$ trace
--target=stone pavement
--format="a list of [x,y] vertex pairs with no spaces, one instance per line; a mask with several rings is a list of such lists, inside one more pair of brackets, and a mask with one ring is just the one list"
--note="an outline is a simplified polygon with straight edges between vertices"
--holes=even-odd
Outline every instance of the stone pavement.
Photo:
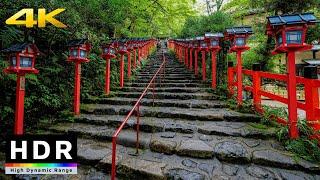
[[[140,155],[135,155],[136,133],[136,117],[131,117],[119,136],[117,143],[117,176],[122,179],[239,179],[320,179],[320,169],[319,165],[295,157],[290,153],[284,150],[283,146],[275,140],[275,129],[259,125],[260,118],[251,114],[242,114],[228,109],[225,102],[218,100],[218,96],[208,92],[210,86],[202,82],[176,60],[166,54],[168,61],[166,65],[166,75],[161,87],[157,85],[155,99],[153,103],[151,90],[142,101],[140,125]],[[116,129],[144,89],[147,84],[162,62],[161,55],[159,51],[156,57],[152,58],[149,63],[136,77],[135,81],[130,83],[113,97],[103,97],[86,99],[81,111],[82,115],[76,118],[75,123],[65,122],[60,122],[49,128],[50,132],[61,133],[78,133],[78,156],[81,164],[96,168],[109,174],[111,165],[111,138]]]

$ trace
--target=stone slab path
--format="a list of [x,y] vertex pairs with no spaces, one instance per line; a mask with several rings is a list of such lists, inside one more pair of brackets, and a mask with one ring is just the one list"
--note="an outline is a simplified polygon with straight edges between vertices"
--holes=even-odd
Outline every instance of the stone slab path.
[[[202,82],[175,59],[166,54],[168,60],[166,64],[166,74],[161,86],[156,86],[154,103],[150,91],[142,101],[140,125],[140,155],[135,154],[136,134],[136,118],[132,116],[119,136],[117,144],[117,174],[120,179],[183,179],[187,180],[220,179],[320,179],[320,169],[319,165],[295,157],[290,153],[284,150],[283,146],[275,140],[275,129],[259,125],[260,117],[250,114],[242,114],[228,109],[226,103],[218,100],[218,96],[208,92],[208,84]],[[76,118],[74,123],[62,121],[48,128],[48,132],[61,133],[75,133],[79,136],[78,143],[78,155],[80,163],[86,166],[93,167],[109,175],[111,164],[111,139],[112,135],[123,119],[142,92],[147,84],[162,62],[161,53],[159,52],[149,62],[132,83],[127,83],[126,87],[115,93],[115,96],[94,98],[84,100],[80,116]]]

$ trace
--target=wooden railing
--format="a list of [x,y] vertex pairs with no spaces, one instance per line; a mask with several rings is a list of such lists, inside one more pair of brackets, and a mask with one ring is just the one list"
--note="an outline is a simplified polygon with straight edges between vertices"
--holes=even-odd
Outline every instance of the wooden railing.
[[[288,76],[283,74],[277,74],[266,72],[250,70],[241,70],[244,76],[250,77],[252,86],[242,85],[244,90],[252,93],[253,99],[253,104],[256,111],[263,114],[262,102],[261,101],[262,97],[266,97],[272,100],[283,103],[287,105],[289,101],[288,98],[290,97],[285,97],[266,91],[261,88],[261,83],[263,79],[269,79],[273,80],[280,81],[287,83],[288,79]],[[320,95],[319,97],[320,80],[314,79],[310,79],[298,76],[296,77],[297,83],[304,86],[304,94],[306,98],[304,102],[296,101],[297,105],[297,109],[295,111],[298,109],[304,110],[306,113],[306,119],[308,124],[316,131],[320,130],[320,110],[319,103]],[[232,97],[235,93],[234,89],[236,86],[236,71],[235,67],[228,67],[228,86],[229,96]],[[278,117],[277,116],[277,121],[282,124],[289,125],[291,122],[288,116],[288,120]]]

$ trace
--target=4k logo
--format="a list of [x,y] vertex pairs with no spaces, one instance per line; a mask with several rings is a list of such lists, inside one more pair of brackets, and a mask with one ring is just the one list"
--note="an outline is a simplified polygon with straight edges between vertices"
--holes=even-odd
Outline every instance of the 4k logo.
[[[28,28],[32,28],[34,25],[38,24],[38,27],[41,28],[45,27],[47,22],[49,22],[53,25],[60,28],[64,28],[67,27],[66,25],[54,18],[54,16],[55,16],[64,11],[66,9],[57,9],[47,14],[46,15],[46,10],[42,8],[43,9],[38,9],[38,21],[34,20],[34,10],[32,9],[27,8],[21,10],[6,20],[6,24],[11,25],[24,25]],[[17,20],[24,15],[25,13],[25,20]]]

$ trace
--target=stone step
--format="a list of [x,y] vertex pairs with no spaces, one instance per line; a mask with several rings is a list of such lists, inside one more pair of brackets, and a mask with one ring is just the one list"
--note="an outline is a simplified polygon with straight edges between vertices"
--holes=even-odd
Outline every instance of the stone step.
[[[141,151],[136,156],[136,149],[117,145],[117,177],[121,179],[191,179],[189,178],[196,179],[319,179],[319,175],[304,172],[300,170],[295,171],[291,170],[283,169],[276,167],[270,167],[252,164],[240,165],[242,164],[232,164],[218,160],[217,158],[209,159],[202,159],[173,155],[169,155],[153,152],[148,149]],[[107,142],[101,142],[82,138],[78,140],[78,158],[81,163],[90,163],[91,166],[95,166],[100,170],[110,174],[112,156],[111,152],[111,144]]]
[[[183,77],[187,78],[194,77],[194,74],[177,73],[169,73],[171,74],[166,73],[165,76],[168,77],[166,76],[171,77]],[[137,77],[151,77],[153,76],[153,72],[152,74],[138,74]]]
[[[189,108],[163,107],[156,107],[140,106],[140,115],[144,117],[148,117],[171,118],[177,118],[186,119],[192,121],[198,120],[201,121],[223,121],[244,122],[256,122],[260,121],[260,117],[250,114],[244,114],[233,111],[223,108],[211,108],[203,109]],[[126,115],[132,108],[132,106],[117,105],[95,104],[83,104],[81,107],[82,113],[90,114],[103,115]]]
[[[183,67],[178,67],[166,66],[164,69],[167,71],[174,71],[172,72],[177,71],[186,72],[190,72],[190,71]],[[151,66],[149,67],[145,67],[141,72],[156,71],[160,68],[160,66],[156,66],[156,67]]]
[[[146,99],[142,99],[141,105],[143,106],[170,107],[191,108],[203,108],[201,109],[208,108],[223,108],[227,107],[227,105],[221,101],[213,100],[207,101],[209,100],[191,100],[171,99],[154,99],[156,100],[144,98]],[[84,100],[83,103],[96,104],[102,104],[121,105],[134,105],[138,99],[136,98],[114,97],[112,98],[93,98]]]
[[[163,79],[161,76],[161,82],[163,83],[199,83],[199,80],[194,79],[192,80],[184,79],[180,80],[174,79],[175,80],[169,79]],[[145,83],[150,81],[150,79],[138,79],[133,82],[137,83]],[[160,82],[160,77],[157,77],[156,80],[157,84],[158,83]]]
[[[219,98],[218,96],[211,93],[204,92],[196,93],[179,93],[163,92],[159,92],[155,91],[155,99],[172,99],[189,100],[193,99],[194,100],[215,100]],[[137,98],[138,98],[141,96],[141,92],[115,92],[114,94],[118,97]],[[152,89],[150,89],[144,97],[145,98],[153,98]]]
[[[195,93],[206,92],[210,90],[212,88],[196,88],[188,87],[190,88],[178,87],[156,87],[155,90],[157,92],[164,92],[181,93]],[[142,87],[123,87],[121,90],[121,91],[128,92],[144,92],[142,91],[146,88]],[[116,88],[116,90],[120,90],[120,89],[121,88]]]
[[[198,78],[190,76],[185,77],[181,76],[174,76],[166,75],[165,74],[164,79],[173,80],[198,80],[198,82],[200,82]],[[139,79],[145,79],[152,80],[150,79],[154,76],[153,75],[147,76],[142,76],[138,75],[134,77],[138,80]]]
[[[210,135],[232,136],[239,137],[247,137],[259,139],[267,139],[275,136],[275,132],[274,128],[269,128],[255,123],[233,122],[229,122],[223,121],[219,122],[203,121],[190,121],[182,119],[161,118],[149,117],[140,117],[140,131],[152,133],[153,132],[176,132],[190,134],[197,132],[201,134]],[[83,114],[75,119],[76,122],[85,123],[95,125],[100,125],[104,126],[106,125],[114,127],[119,127],[123,120],[125,116],[117,115],[106,115]],[[125,128],[136,129],[136,119],[138,119],[134,116],[129,118],[129,120]]]
[[[182,70],[166,70],[165,73],[168,74],[179,74],[192,75],[193,73],[188,71]],[[142,75],[147,75],[154,74],[159,70],[157,69],[153,69],[155,70],[149,69],[148,70],[142,71],[141,70],[139,74]],[[162,73],[162,71],[159,72]]]
[[[161,86],[164,87],[203,87],[207,86],[206,84],[196,83],[169,83],[163,82],[165,83],[161,83]],[[150,83],[138,83],[132,82],[134,83],[127,83],[126,86],[139,87],[145,87]]]
[[[48,128],[48,130],[54,133],[62,133],[66,134],[70,133],[75,134],[79,137],[83,137],[98,140],[111,142],[112,138],[112,136],[116,130],[116,127],[108,126],[94,125],[83,123],[71,123],[66,122],[62,123],[59,123],[55,125]],[[127,129],[123,129],[119,135],[117,139],[117,144],[118,144],[129,147],[136,147],[136,132],[135,130]],[[146,133],[140,132],[139,135],[139,146],[142,148],[147,148],[149,147],[150,139],[151,138],[150,133]]]
[[[189,135],[171,132],[151,133],[153,134],[141,132],[139,134],[139,147],[146,149],[150,149],[153,152],[170,155],[174,155],[182,157],[205,159],[217,159],[223,162],[230,162],[238,164],[246,164],[255,163],[253,164],[289,169],[302,170],[308,172],[316,172],[320,173],[320,168],[318,164],[311,163],[301,159],[297,159],[294,155],[284,150],[284,148],[277,142],[270,140],[257,140],[248,138],[232,137],[233,138],[210,135],[193,134]],[[94,138],[100,140],[106,140],[110,141],[113,133],[109,131],[112,129],[106,126],[99,126],[77,123],[61,123],[48,129],[55,132],[68,133],[74,133],[83,138]],[[118,144],[128,147],[136,147],[136,132],[128,129],[122,130],[117,139],[117,144]]]

